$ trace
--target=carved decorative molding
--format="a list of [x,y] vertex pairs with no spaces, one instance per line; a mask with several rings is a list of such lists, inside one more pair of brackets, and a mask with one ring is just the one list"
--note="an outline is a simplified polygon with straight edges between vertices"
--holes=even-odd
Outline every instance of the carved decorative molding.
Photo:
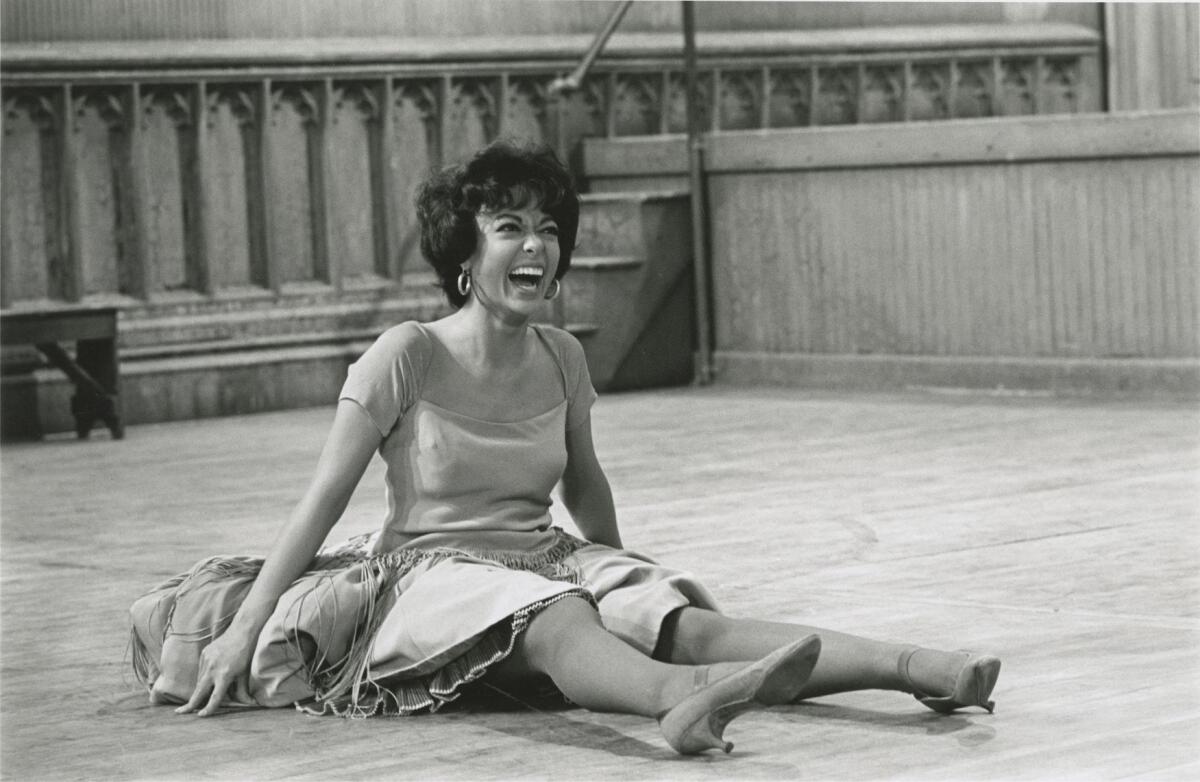
[[[663,136],[687,131],[687,113],[677,35],[617,35],[578,91],[553,97],[546,87],[578,62],[572,38],[403,41],[280,42],[267,51],[234,40],[191,44],[86,42],[55,47],[8,45],[1,52],[5,138],[38,155],[41,184],[24,187],[35,200],[6,200],[6,226],[41,245],[21,254],[53,269],[21,276],[15,299],[44,297],[44,278],[69,282],[49,284],[52,297],[78,298],[85,292],[70,280],[91,279],[90,295],[110,280],[126,281],[109,292],[124,304],[184,290],[201,297],[276,295],[296,279],[327,286],[334,297],[347,295],[337,260],[352,251],[354,284],[394,285],[405,270],[422,269],[406,204],[428,168],[455,161],[498,134],[526,136],[555,145],[570,160],[585,137]],[[714,133],[1037,113],[1099,110],[1099,38],[1092,30],[1060,25],[704,34],[699,41],[697,96],[702,126]],[[112,135],[107,151],[88,150],[84,169],[66,158],[82,145],[66,143],[64,128]],[[91,180],[127,160],[144,161],[143,186],[128,189],[124,173],[108,184]],[[68,241],[64,215],[80,214],[80,204],[93,221]],[[114,221],[97,217],[110,191],[123,197]],[[375,214],[365,238],[356,219]],[[120,235],[98,236],[111,221]],[[107,265],[101,271],[88,267],[99,257]]]

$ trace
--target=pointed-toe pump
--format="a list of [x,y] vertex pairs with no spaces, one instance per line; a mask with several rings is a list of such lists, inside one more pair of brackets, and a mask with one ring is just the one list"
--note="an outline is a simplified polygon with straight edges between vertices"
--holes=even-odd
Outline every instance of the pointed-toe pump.
[[671,747],[681,754],[696,754],[712,748],[729,753],[734,745],[723,738],[723,731],[730,721],[747,710],[788,703],[795,699],[808,680],[820,654],[821,643],[818,636],[811,635],[776,651],[756,662],[694,692],[659,717],[660,728]]
[[993,713],[995,704],[990,698],[1000,672],[1001,662],[997,657],[966,652],[962,652],[966,659],[956,678],[952,692],[945,696],[933,696],[922,693],[913,683],[908,672],[909,658],[918,650],[914,647],[901,655],[898,665],[899,674],[913,693],[915,698],[928,708],[943,714],[948,714],[960,709],[976,706]]

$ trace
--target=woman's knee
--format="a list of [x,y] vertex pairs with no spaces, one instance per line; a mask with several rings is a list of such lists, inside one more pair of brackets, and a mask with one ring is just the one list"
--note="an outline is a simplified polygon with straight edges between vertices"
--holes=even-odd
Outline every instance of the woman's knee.
[[708,647],[717,637],[730,630],[731,620],[717,612],[692,606],[682,606],[668,614],[663,623],[653,656],[656,660],[677,664],[697,664],[709,659]]
[[592,631],[605,632],[598,613],[592,604],[583,597],[571,595],[559,599],[539,611],[526,628],[518,645],[519,652],[534,669],[544,671],[545,662],[561,651],[564,646],[575,643]]

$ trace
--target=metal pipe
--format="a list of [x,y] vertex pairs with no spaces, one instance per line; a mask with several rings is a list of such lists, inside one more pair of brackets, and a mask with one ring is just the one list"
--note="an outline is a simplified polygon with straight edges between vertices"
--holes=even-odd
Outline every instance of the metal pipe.
[[556,78],[550,85],[548,89],[551,95],[555,95],[573,91],[579,88],[594,62],[607,43],[612,34],[629,8],[633,4],[633,0],[622,0],[613,10],[604,26],[599,32],[578,66],[568,76]]
[[695,297],[695,315],[697,334],[694,382],[699,385],[709,385],[713,378],[711,336],[709,265],[707,238],[708,217],[705,207],[704,172],[704,135],[701,128],[699,106],[695,37],[694,0],[684,0],[682,7],[686,101],[688,134],[689,176]]

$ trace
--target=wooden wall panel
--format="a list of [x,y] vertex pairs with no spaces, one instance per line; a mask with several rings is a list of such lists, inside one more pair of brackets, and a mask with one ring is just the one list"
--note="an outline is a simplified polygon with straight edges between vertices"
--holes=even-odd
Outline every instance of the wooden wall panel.
[[377,270],[377,226],[373,184],[379,164],[374,137],[377,131],[378,99],[368,87],[357,85],[335,89],[335,95],[329,146],[331,176],[328,181],[330,192],[330,208],[331,254],[339,260],[343,278],[371,277]]
[[190,228],[186,213],[191,174],[191,159],[194,153],[191,137],[192,120],[186,100],[181,94],[171,91],[144,100],[141,134],[142,173],[140,185],[145,203],[143,211],[143,234],[147,256],[148,290],[154,292],[183,290],[194,286],[195,278],[190,268],[195,261],[190,257],[189,234]]
[[505,81],[503,114],[500,130],[502,135],[539,143],[553,143],[548,129],[548,119],[547,112],[552,109],[547,105],[546,82],[542,77],[520,78],[507,77]]
[[1131,159],[787,172],[716,174],[711,177],[717,341],[722,350],[846,354],[881,353],[961,356],[1014,355],[1033,357],[1194,357],[1200,354],[1197,338],[1197,270],[1200,266],[1200,238],[1195,229],[1196,193],[1200,188],[1197,158]]
[[116,125],[123,120],[108,102],[113,95],[102,94],[94,96],[96,102],[85,99],[75,109],[72,142],[75,146],[73,191],[79,229],[77,250],[82,271],[82,295],[125,292],[129,288],[122,284],[122,276],[118,266],[123,255],[119,240],[123,220],[130,216],[122,210],[121,178],[126,170],[116,148],[119,143]]
[[47,194],[51,194],[51,202],[58,189],[53,170],[46,171],[43,163],[57,164],[57,155],[43,156],[43,145],[54,143],[49,115],[42,122],[36,119],[37,107],[14,103],[6,111],[2,154],[3,176],[0,180],[3,205],[2,237],[5,268],[3,297],[6,302],[27,299],[40,300],[52,297],[50,276],[51,262],[50,254],[59,242],[51,241],[58,227],[53,224],[53,215],[47,213]]
[[310,85],[291,85],[284,89],[276,90],[273,96],[269,138],[268,179],[272,196],[268,200],[271,249],[276,259],[280,283],[322,280],[317,259],[319,255],[316,242],[314,198],[318,197],[314,185],[314,163],[319,160],[315,148],[320,142],[317,120],[316,89]]
[[439,96],[436,81],[423,84],[411,83],[394,94],[391,121],[391,138],[389,167],[392,196],[390,200],[398,257],[396,261],[403,270],[419,270],[427,268],[419,250],[419,227],[416,220],[414,204],[418,188],[440,159],[438,124],[437,120]]
[[209,282],[213,288],[240,288],[262,283],[261,278],[254,273],[251,248],[253,226],[249,218],[252,193],[248,192],[248,184],[252,181],[253,161],[248,153],[247,133],[249,124],[254,122],[251,98],[241,89],[211,93],[206,119],[207,126],[206,141],[202,157],[204,172],[202,179],[206,188],[205,209],[206,224],[205,229]]
[[1134,110],[1200,106],[1200,3],[1104,3],[1108,61],[1109,108],[1113,110]]
[[443,150],[445,163],[459,162],[468,158],[496,135],[500,96],[500,80],[492,78],[468,78],[450,78],[446,112],[443,122]]

